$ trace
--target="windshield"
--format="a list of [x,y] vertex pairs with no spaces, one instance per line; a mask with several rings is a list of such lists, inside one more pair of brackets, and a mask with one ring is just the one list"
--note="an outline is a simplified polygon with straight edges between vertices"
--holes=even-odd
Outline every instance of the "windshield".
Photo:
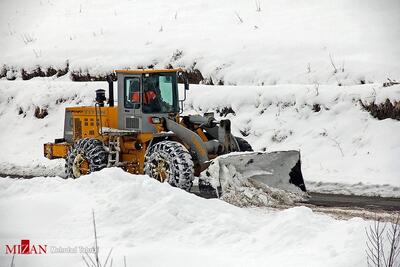
[[165,113],[178,112],[177,104],[175,100],[176,99],[175,95],[177,94],[176,85],[176,77],[175,73],[158,73],[154,74],[146,74],[143,78],[143,113]]

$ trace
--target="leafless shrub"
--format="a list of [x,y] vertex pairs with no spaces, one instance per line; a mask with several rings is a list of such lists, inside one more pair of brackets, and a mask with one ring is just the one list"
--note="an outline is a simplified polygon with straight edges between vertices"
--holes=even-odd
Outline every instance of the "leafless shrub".
[[261,4],[259,0],[255,0],[256,7],[256,11],[259,12],[261,12]]
[[36,38],[35,38],[29,34],[25,33],[21,35],[22,40],[25,44],[26,45],[30,43],[32,43],[36,41]]
[[[111,248],[109,252],[105,262],[102,265],[98,253],[99,249],[98,244],[97,231],[94,211],[92,211],[92,218],[94,233],[94,234],[95,254],[93,258],[88,253],[82,254],[82,258],[84,262],[87,267],[107,267],[107,262],[108,264],[113,249]],[[111,267],[113,262],[111,257],[111,259],[109,267]]]
[[11,36],[15,34],[16,32],[13,28],[12,30],[10,23],[8,23],[8,27],[9,35]]
[[340,144],[337,140],[333,138],[328,136],[328,138],[334,142],[339,150],[342,156],[343,158],[344,156],[344,154],[342,148]]
[[331,52],[330,54],[329,52],[329,56],[331,64],[334,69],[334,73],[335,75],[338,71],[336,67],[332,58]]
[[6,77],[7,73],[7,66],[5,65],[4,64],[0,70],[0,78]]
[[243,23],[243,19],[242,19],[237,11],[235,11],[235,14],[238,19],[240,23]]
[[271,137],[271,141],[277,143],[279,143],[283,142],[289,137],[293,135],[293,131],[291,130],[285,131],[287,130],[275,130],[273,136]]
[[316,82],[315,81],[314,88],[316,92],[316,96],[320,95],[319,94],[319,84],[320,83]]
[[318,112],[321,111],[321,105],[317,103],[315,103],[314,105],[313,103],[312,109],[314,112]]
[[33,53],[34,53],[36,58],[40,58],[42,55],[42,53],[40,49],[39,50],[33,49]]
[[367,265],[373,267],[400,267],[400,260],[399,256],[400,252],[400,215],[398,215],[393,223],[383,223],[377,218],[372,226],[369,226],[366,230],[367,239],[366,243]]
[[34,113],[34,116],[39,119],[43,119],[44,118],[48,115],[48,111],[46,107],[41,107],[43,108],[36,106]]
[[10,265],[10,267],[15,267],[15,266],[14,262],[15,254],[13,254],[12,259]]
[[245,129],[240,129],[239,132],[240,132],[242,136],[246,137],[250,135],[250,130],[252,130],[248,127],[243,128]]
[[[392,100],[386,99],[385,102],[381,103],[377,103],[373,102],[364,104],[363,101],[359,100],[359,103],[363,109],[367,110],[371,115],[379,120],[383,120],[389,118],[397,120],[400,120],[400,101],[394,101],[392,104]],[[374,98],[376,96],[376,92],[372,97]]]
[[387,87],[395,85],[400,84],[400,82],[396,81],[397,80],[392,80],[389,78],[387,78],[388,82],[384,82],[383,85],[383,87]]
[[172,56],[171,61],[176,61],[182,57],[183,55],[183,51],[178,49],[176,50],[175,50]]

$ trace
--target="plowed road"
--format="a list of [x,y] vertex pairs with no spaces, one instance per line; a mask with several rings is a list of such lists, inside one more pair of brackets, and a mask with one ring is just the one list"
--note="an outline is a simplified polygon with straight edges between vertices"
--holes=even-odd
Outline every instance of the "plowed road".
[[309,200],[305,202],[305,203],[317,206],[328,207],[343,207],[360,208],[373,211],[375,210],[400,211],[400,199],[398,198],[375,197],[365,196],[348,195],[336,194],[327,194],[311,192],[310,195],[311,196]]
[[[356,208],[363,209],[371,211],[379,211],[400,212],[400,198],[394,198],[371,196],[343,195],[344,194],[328,194],[324,193],[308,192],[310,198],[303,202],[302,203],[311,205],[319,207],[340,208]],[[203,197],[199,191],[197,187],[193,186],[191,192],[195,194]]]

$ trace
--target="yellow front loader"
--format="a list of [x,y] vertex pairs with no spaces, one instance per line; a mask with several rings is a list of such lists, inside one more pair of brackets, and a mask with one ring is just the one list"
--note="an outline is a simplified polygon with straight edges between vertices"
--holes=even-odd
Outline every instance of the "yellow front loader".
[[[51,143],[44,144],[44,156],[50,159],[65,158],[65,173],[67,178],[76,178],[109,167],[120,167],[133,174],[146,174],[158,180],[189,191],[195,176],[208,177],[201,172],[207,173],[207,169],[218,156],[226,155],[218,161],[222,170],[233,166],[242,172],[249,170],[256,174],[251,177],[268,185],[280,187],[277,182],[285,185],[292,184],[304,191],[306,190],[301,172],[299,151],[282,151],[275,153],[252,152],[250,144],[243,139],[232,135],[230,120],[216,120],[213,113],[198,115],[181,116],[183,105],[189,85],[181,69],[141,69],[137,70],[116,70],[117,82],[117,106],[114,106],[114,93],[113,80],[109,78],[109,96],[107,100],[104,89],[96,90],[95,106],[73,107],[66,107],[64,125],[64,136]],[[177,78],[183,79],[185,89],[182,99],[179,98]],[[199,185],[200,190],[209,188],[209,181],[200,179]],[[237,153],[247,151],[247,153]]]

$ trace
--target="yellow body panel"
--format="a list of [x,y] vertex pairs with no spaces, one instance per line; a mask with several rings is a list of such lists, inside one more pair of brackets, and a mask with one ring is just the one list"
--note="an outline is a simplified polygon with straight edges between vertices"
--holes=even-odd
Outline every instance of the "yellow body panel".
[[48,143],[44,144],[44,156],[48,158],[48,159],[63,158],[68,154],[68,151],[70,146],[68,143],[62,142],[64,143]]
[[[100,131],[101,127],[118,128],[118,111],[117,107],[103,107],[86,106],[82,107],[70,107],[65,109],[72,112],[73,127],[74,137],[73,136],[74,141],[83,138],[90,137],[99,139],[104,141],[103,136],[100,135]],[[96,113],[97,115],[97,123],[96,123]]]

